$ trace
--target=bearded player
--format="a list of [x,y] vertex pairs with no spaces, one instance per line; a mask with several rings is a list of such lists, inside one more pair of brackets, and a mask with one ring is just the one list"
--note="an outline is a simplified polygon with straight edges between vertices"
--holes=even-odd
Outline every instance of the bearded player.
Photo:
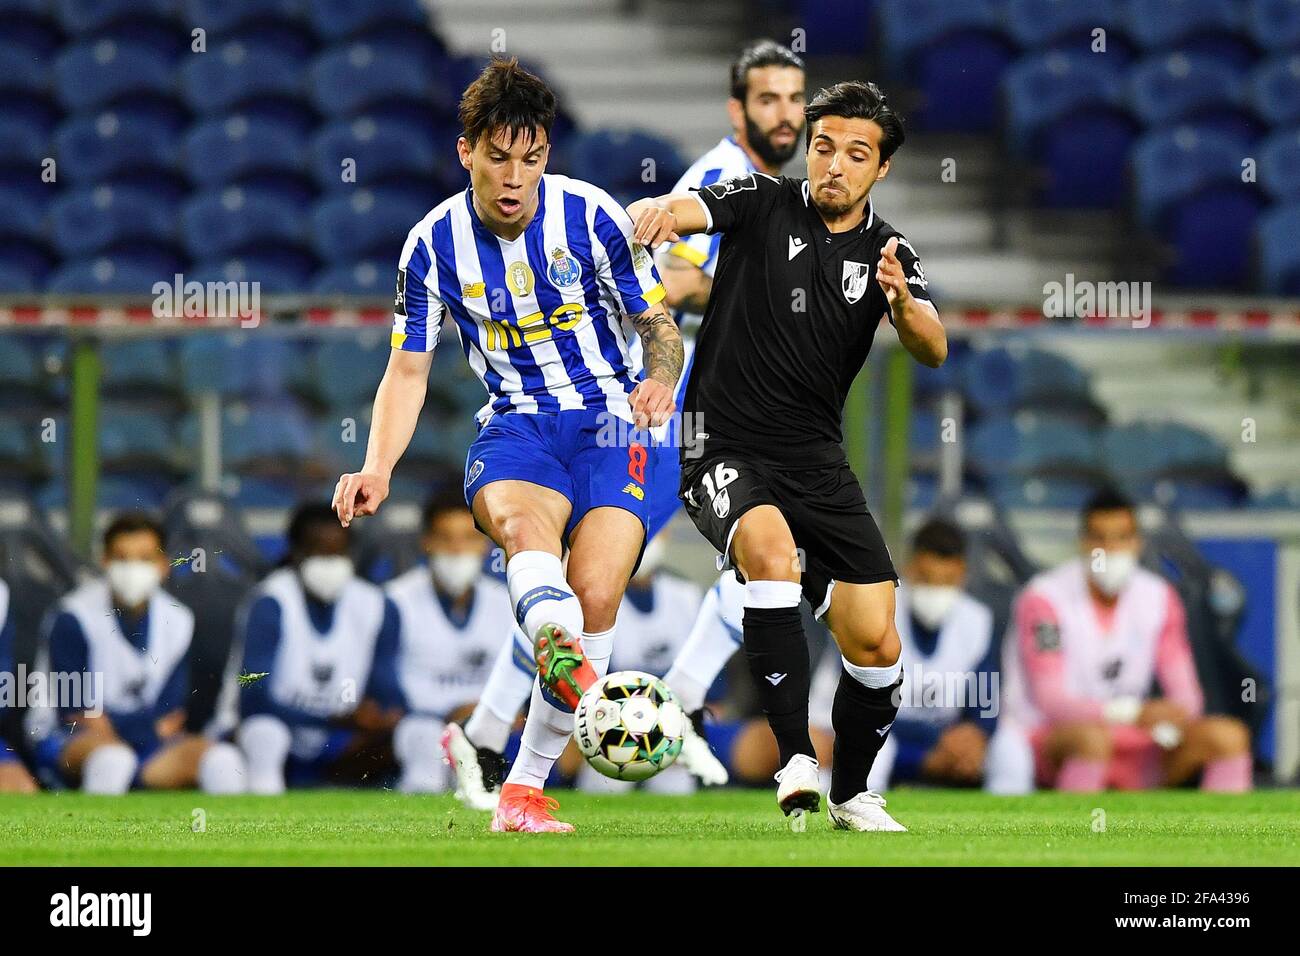
[[[605,672],[611,652],[617,608],[644,546],[648,516],[646,488],[654,479],[654,458],[641,442],[610,442],[603,436],[663,425],[674,412],[673,392],[684,364],[681,338],[664,304],[664,289],[648,252],[631,240],[632,220],[605,191],[586,183],[545,173],[556,99],[543,82],[511,60],[496,59],[466,90],[459,108],[464,132],[456,146],[471,187],[441,203],[410,231],[401,256],[390,362],[376,394],[366,461],[360,472],[341,476],[333,502],[342,524],[374,512],[388,495],[391,471],[410,441],[424,399],[434,346],[445,317],[454,320],[467,358],[489,394],[477,417],[480,430],[466,457],[465,496],[477,523],[505,552],[508,585],[517,621],[533,643],[539,669],[521,747],[501,792],[492,831],[567,832],[574,827],[552,816],[559,803],[543,794],[543,784],[573,731],[573,712],[583,689]],[[642,343],[644,371],[634,359],[627,340],[634,331]],[[611,418],[634,426],[610,430]],[[560,559],[568,548],[567,575]]]

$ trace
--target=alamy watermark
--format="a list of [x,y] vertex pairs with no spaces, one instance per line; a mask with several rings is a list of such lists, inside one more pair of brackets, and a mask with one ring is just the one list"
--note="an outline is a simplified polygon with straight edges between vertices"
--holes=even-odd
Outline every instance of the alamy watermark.
[[903,668],[904,678],[895,696],[900,707],[937,710],[950,709],[977,709],[981,718],[996,718],[1000,711],[1000,674],[996,671],[955,671],[927,670],[920,662]]
[[103,714],[104,678],[103,672],[58,672],[28,671],[25,664],[19,663],[15,672],[0,671],[0,707],[27,708],[51,708],[81,711],[95,718]]
[[237,319],[242,328],[256,327],[260,321],[260,282],[237,280],[199,282],[195,280],[186,281],[183,274],[176,273],[171,282],[159,281],[150,288],[153,295],[152,313],[155,318],[195,318],[199,317]]
[[1043,313],[1046,318],[1084,318],[1095,316],[1131,319],[1133,328],[1146,328],[1151,324],[1152,306],[1151,282],[1095,282],[1087,280],[1076,280],[1073,273],[1067,273],[1064,282],[1051,281],[1043,285]]

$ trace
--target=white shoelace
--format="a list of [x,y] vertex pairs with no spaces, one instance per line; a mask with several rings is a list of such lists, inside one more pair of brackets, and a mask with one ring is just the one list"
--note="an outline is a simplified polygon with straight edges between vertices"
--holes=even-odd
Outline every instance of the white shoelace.
[[819,770],[819,764],[816,759],[802,754],[796,754],[787,765],[775,773],[774,778],[777,782],[781,782],[785,774],[794,769],[799,763],[805,763],[809,765],[813,771]]

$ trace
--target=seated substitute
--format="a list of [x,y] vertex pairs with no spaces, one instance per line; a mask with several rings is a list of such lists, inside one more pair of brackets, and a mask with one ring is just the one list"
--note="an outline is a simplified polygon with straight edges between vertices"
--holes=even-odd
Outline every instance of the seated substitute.
[[[1002,792],[1027,788],[1030,771],[1039,785],[1075,792],[1096,792],[1105,788],[1136,789],[1185,784],[1199,776],[1201,789],[1236,793],[1252,788],[1252,761],[1249,734],[1243,723],[1231,717],[1203,715],[1203,697],[1187,635],[1184,607],[1166,579],[1138,565],[1141,539],[1133,502],[1111,489],[1099,492],[1083,509],[1079,557],[1031,579],[1016,600],[1004,655],[1004,699],[998,732],[1024,735],[1026,746],[1005,749],[1009,760],[1016,753],[1033,756],[1023,769],[1024,786],[1009,785],[1018,768],[990,759],[989,772],[1003,778]],[[1153,682],[1159,685],[1161,696],[1152,696]]]
[[[33,793],[39,789],[38,785],[22,762],[16,749],[6,735],[6,729],[13,729],[5,710],[8,705],[0,696],[0,792]],[[10,591],[6,582],[0,578],[0,675],[10,675],[16,690],[17,680],[14,652],[14,625],[10,599]]]
[[340,526],[330,505],[322,503],[302,506],[290,519],[288,565],[272,572],[259,586],[246,613],[238,738],[248,763],[250,792],[274,795],[293,785],[371,781],[377,783],[393,768],[387,756],[391,734],[404,710],[396,673],[399,615],[380,588],[355,576],[348,529]]

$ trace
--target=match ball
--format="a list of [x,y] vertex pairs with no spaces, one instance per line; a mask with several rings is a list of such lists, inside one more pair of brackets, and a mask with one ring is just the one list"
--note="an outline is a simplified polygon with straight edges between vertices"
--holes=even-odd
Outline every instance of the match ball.
[[672,764],[681,750],[686,717],[672,692],[662,680],[650,674],[637,671],[619,671],[600,679],[583,694],[575,713],[575,739],[587,762],[601,774],[614,779],[636,781],[647,779]]

